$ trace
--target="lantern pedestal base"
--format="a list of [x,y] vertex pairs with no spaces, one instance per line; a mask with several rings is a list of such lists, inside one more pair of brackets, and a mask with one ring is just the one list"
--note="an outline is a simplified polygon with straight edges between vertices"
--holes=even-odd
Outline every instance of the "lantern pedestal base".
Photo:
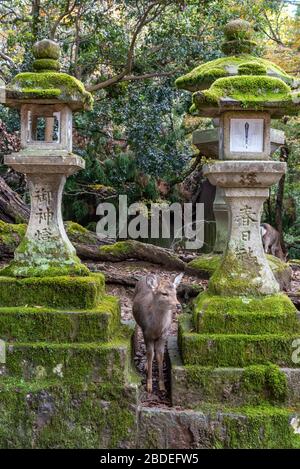
[[269,194],[269,187],[278,181],[285,172],[287,166],[282,162],[264,161],[221,161],[210,165],[203,166],[203,173],[213,185],[224,189],[224,197],[229,210],[229,230],[228,243],[220,266],[211,277],[209,284],[209,289],[212,294],[229,295],[265,295],[274,294],[279,291],[279,286],[267,261],[263,248],[260,230],[260,225],[262,206]]
[[[220,267],[222,260],[222,254],[217,254],[212,253],[210,254],[203,254],[188,263],[188,270],[193,274],[205,279],[209,279],[213,274]],[[275,278],[279,284],[281,290],[289,290],[291,286],[292,270],[289,264],[282,261],[278,258],[267,253],[266,257],[270,267],[273,273]]]
[[215,200],[213,205],[213,209],[216,223],[216,238],[213,250],[214,253],[224,253],[227,243],[228,235],[228,209],[226,203],[224,199],[224,191],[220,187],[216,187],[216,193]]
[[5,163],[22,173],[26,174],[31,198],[31,205],[30,218],[25,236],[21,243],[15,251],[14,260],[9,266],[2,271],[2,275],[21,277],[75,275],[88,275],[88,269],[82,265],[76,254],[75,250],[68,238],[64,228],[61,210],[63,188],[67,177],[84,167],[84,161],[78,156],[71,154],[67,157],[63,156],[40,155],[40,149],[35,156],[24,156],[22,152],[18,154],[6,157]]

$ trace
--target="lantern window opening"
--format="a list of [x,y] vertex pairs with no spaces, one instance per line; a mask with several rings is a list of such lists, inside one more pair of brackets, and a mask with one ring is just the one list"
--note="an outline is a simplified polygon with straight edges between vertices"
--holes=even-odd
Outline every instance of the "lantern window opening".
[[28,110],[28,115],[27,120],[28,124],[27,129],[27,143],[43,142],[48,143],[60,143],[61,139],[61,113],[56,111],[57,112],[52,112],[48,110],[48,112],[44,112],[40,111],[32,113],[32,110]]

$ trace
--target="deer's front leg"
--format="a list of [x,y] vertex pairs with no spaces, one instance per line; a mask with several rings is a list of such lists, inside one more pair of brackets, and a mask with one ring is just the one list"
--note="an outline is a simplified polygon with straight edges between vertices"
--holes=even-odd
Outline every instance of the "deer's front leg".
[[147,367],[147,381],[146,388],[148,393],[152,393],[152,366],[154,355],[154,343],[149,341],[149,342],[146,343],[146,347]]
[[164,352],[165,346],[165,339],[159,339],[155,344],[156,357],[158,365],[159,375],[159,390],[161,391],[165,391],[165,389],[163,369]]

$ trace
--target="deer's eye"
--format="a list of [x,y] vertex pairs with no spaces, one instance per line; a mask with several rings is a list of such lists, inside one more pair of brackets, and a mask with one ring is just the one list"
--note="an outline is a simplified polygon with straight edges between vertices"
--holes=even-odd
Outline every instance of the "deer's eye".
[[168,293],[166,292],[162,292],[163,297],[164,296],[168,296]]

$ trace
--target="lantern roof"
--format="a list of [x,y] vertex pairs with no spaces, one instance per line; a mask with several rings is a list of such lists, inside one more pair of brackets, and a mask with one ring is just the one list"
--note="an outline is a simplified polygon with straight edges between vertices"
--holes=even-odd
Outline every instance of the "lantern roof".
[[300,101],[300,92],[296,89],[299,85],[298,81],[272,62],[254,55],[256,44],[253,38],[253,31],[249,22],[240,19],[228,22],[224,29],[225,41],[221,47],[226,56],[200,65],[187,74],[176,79],[176,87],[194,92],[192,111],[197,110],[199,115],[203,116],[214,117],[227,110],[266,110],[274,117],[279,117],[286,114],[297,114]]
[[33,49],[34,58],[33,67],[34,71],[30,72],[22,72],[16,75],[6,87],[6,102],[9,106],[18,107],[22,104],[27,103],[37,103],[46,104],[63,103],[67,104],[73,111],[83,109],[91,109],[93,102],[92,95],[86,90],[82,82],[70,75],[60,71],[59,57],[60,53],[59,45],[55,42],[48,39],[44,39],[34,44]]

